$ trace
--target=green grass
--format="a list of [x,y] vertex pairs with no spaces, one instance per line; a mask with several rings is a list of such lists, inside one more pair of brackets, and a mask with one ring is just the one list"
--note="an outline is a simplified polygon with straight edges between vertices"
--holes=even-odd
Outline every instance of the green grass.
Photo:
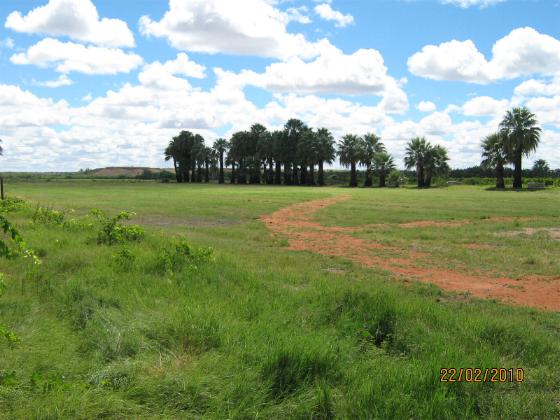
[[[447,294],[428,284],[405,285],[379,270],[365,269],[340,259],[287,250],[285,240],[271,237],[258,216],[297,202],[340,194],[351,195],[352,199],[323,210],[317,217],[327,225],[388,224],[383,229],[360,232],[359,236],[437,251],[450,264],[488,267],[518,275],[529,273],[558,274],[559,245],[548,237],[502,238],[496,232],[516,229],[515,222],[485,224],[480,218],[501,215],[540,217],[521,226],[558,226],[559,190],[532,193],[492,192],[472,186],[427,191],[331,188],[210,186],[143,183],[71,181],[9,184],[10,193],[32,202],[29,208],[9,213],[29,245],[38,251],[43,262],[38,268],[25,259],[0,260],[7,291],[0,299],[0,321],[18,334],[20,341],[14,345],[0,340],[0,418],[277,418],[559,418],[560,412],[560,314]],[[122,210],[137,212],[131,223],[142,223],[147,230],[144,240],[116,246],[96,245],[96,228],[30,224],[36,203],[59,209],[75,209],[65,217],[80,217],[96,206],[112,215]],[[439,370],[443,367],[524,367],[527,379],[521,384],[439,383]],[[212,246],[215,260],[167,269],[161,256],[184,236],[195,247]],[[474,223],[453,230],[445,228],[401,229],[395,223],[430,219],[471,219]],[[499,245],[500,252],[461,249],[460,243],[489,243]],[[132,258],[118,257],[124,246]]]

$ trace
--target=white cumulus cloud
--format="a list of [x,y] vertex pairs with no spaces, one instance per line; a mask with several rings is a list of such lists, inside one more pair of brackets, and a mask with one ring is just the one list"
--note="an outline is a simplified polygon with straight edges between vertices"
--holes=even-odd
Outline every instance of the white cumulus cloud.
[[18,11],[10,12],[5,23],[5,27],[21,33],[38,33],[53,36],[67,36],[75,40],[93,43],[98,45],[114,47],[133,47],[135,43],[133,35],[125,22],[118,19],[100,18],[94,4],[89,0],[50,0],[46,5],[35,8],[25,15]]
[[46,87],[51,88],[55,88],[72,85],[74,82],[65,74],[61,74],[58,78],[54,80],[42,81],[35,81],[34,84],[38,86]]
[[321,3],[323,4],[316,5],[314,9],[315,13],[320,16],[323,20],[335,22],[335,27],[346,27],[354,22],[354,17],[349,14],[344,14],[339,11],[332,9],[329,3]]
[[142,16],[139,23],[142,35],[166,38],[174,48],[181,50],[208,53],[222,53],[279,58],[288,58],[296,55],[309,58],[317,55],[320,44],[308,42],[302,34],[293,34],[288,32],[286,26],[290,20],[289,13],[282,12],[267,0],[246,0],[239,2],[228,0],[169,0],[169,9],[158,22],[147,16]]
[[416,75],[436,80],[453,80],[484,84],[504,79],[510,79],[533,74],[549,75],[557,73],[560,66],[560,41],[553,37],[539,32],[529,27],[513,29],[509,34],[497,41],[492,48],[492,58],[488,61],[471,40],[461,41],[454,40],[437,45],[428,45],[408,59],[408,67],[410,72]]
[[429,101],[420,101],[416,106],[417,109],[422,112],[432,112],[436,110],[436,106],[433,102]]
[[142,64],[143,60],[138,54],[126,53],[120,49],[90,46],[86,46],[70,42],[63,42],[50,38],[45,38],[29,48],[26,52],[15,54],[10,58],[12,63],[21,65],[30,64],[42,67],[55,67],[56,71],[63,73],[77,72],[87,74],[106,74],[113,75],[119,73],[128,73]]
[[510,102],[507,100],[499,100],[486,96],[479,96],[471,99],[464,103],[462,109],[464,115],[471,116],[483,116],[502,117],[510,106]]

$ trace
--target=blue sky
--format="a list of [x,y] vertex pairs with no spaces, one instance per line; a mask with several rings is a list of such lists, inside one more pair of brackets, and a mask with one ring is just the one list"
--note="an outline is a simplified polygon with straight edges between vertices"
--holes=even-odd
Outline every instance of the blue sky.
[[315,127],[329,127],[337,137],[348,133],[381,135],[390,152],[401,162],[406,141],[417,134],[448,147],[453,167],[478,165],[480,140],[496,129],[506,109],[525,104],[536,114],[544,129],[540,148],[526,163],[541,157],[560,168],[560,2],[556,0],[405,0],[399,1],[301,0],[156,0],[25,0],[0,2],[0,134],[4,149],[3,170],[72,170],[113,165],[164,166],[162,151],[169,139],[183,128],[201,133],[209,142],[258,122],[277,129],[289,118],[296,117]]

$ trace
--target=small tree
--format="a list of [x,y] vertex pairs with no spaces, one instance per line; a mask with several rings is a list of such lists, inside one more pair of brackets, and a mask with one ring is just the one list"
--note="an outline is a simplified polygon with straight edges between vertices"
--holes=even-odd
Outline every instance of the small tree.
[[358,164],[363,156],[363,144],[361,140],[358,136],[351,134],[347,134],[342,139],[339,145],[338,153],[341,164],[346,167],[350,166],[351,172],[350,187],[357,187],[357,176],[356,169]]
[[538,125],[538,122],[535,115],[530,112],[528,108],[525,107],[521,108],[516,108],[507,112],[503,120],[500,125],[500,130],[505,140],[506,149],[509,159],[514,165],[514,175],[513,188],[522,188],[522,159],[523,155],[528,156],[537,149],[540,139],[541,129]]
[[532,168],[533,176],[540,177],[546,177],[550,175],[550,168],[548,164],[545,160],[541,159],[537,159],[534,163]]
[[496,175],[496,188],[501,189],[505,188],[504,175],[504,166],[507,162],[507,157],[504,138],[502,134],[498,132],[488,136],[483,140],[482,147],[483,148],[482,155],[483,159],[481,163],[482,167],[487,168],[494,168]]
[[374,169],[376,173],[379,177],[379,187],[386,187],[386,178],[388,173],[395,168],[395,165],[392,156],[385,152],[376,153],[373,164],[374,165]]

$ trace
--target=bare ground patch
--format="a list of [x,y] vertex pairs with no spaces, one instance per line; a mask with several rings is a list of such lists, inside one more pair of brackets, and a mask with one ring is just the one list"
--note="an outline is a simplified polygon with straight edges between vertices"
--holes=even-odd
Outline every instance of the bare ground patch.
[[399,277],[434,284],[445,290],[468,292],[477,297],[498,299],[505,302],[536,307],[548,310],[560,311],[560,276],[552,277],[528,276],[519,280],[503,277],[494,277],[490,275],[470,274],[435,266],[434,261],[428,255],[410,250],[387,246],[377,242],[351,236],[358,228],[331,227],[323,226],[314,220],[314,215],[323,208],[350,199],[346,196],[339,196],[331,198],[310,201],[293,205],[279,210],[269,215],[260,218],[273,233],[287,238],[289,242],[289,249],[299,251],[311,251],[322,255],[341,257],[367,267],[376,267],[390,272]]
[[518,236],[532,236],[541,232],[545,233],[552,239],[556,240],[560,240],[560,228],[525,228],[521,229],[499,233],[499,236],[513,237]]

